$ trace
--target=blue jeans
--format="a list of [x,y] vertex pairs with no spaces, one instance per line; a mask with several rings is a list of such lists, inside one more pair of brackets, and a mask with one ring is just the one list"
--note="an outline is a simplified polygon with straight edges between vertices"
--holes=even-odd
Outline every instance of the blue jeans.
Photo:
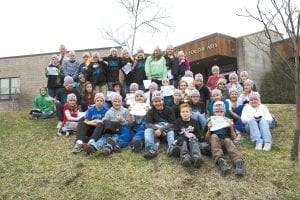
[[112,151],[113,149],[113,147],[109,144],[107,142],[107,138],[110,137],[114,140],[112,141],[118,142],[119,136],[118,134],[112,134],[114,135],[109,134],[105,134],[105,135],[100,138],[100,139],[95,142],[96,141],[91,142],[90,144],[96,148],[98,150],[105,147],[109,147]]
[[145,132],[145,128],[144,124],[141,124],[137,126],[135,135],[134,136],[132,139],[131,143],[132,145],[137,141],[139,140],[143,142],[144,144],[145,140],[144,134]]
[[51,117],[54,113],[53,111],[49,111],[45,113],[37,113],[33,112],[32,115],[32,117],[35,117],[39,119],[46,119]]
[[[145,150],[154,149],[154,150],[158,150],[160,144],[159,142],[155,143],[155,136],[154,134],[155,130],[151,128],[147,128],[144,135],[145,137]],[[166,137],[168,145],[168,150],[172,148],[172,146],[174,139],[174,133],[173,129],[170,129],[167,133]]]
[[245,127],[247,132],[250,133],[250,137],[252,142],[259,143],[271,143],[272,141],[272,136],[270,131],[269,122],[263,118],[258,121],[254,119],[249,120]]
[[198,113],[192,112],[192,114],[191,118],[194,119],[199,122],[201,126],[201,130],[205,130],[204,129],[207,124],[207,120],[205,116],[205,113],[203,113],[200,115],[196,114]]
[[128,125],[126,125],[122,127],[122,129],[121,133],[119,137],[119,143],[122,148],[123,148],[127,147],[129,143],[132,138],[133,133],[132,132]]

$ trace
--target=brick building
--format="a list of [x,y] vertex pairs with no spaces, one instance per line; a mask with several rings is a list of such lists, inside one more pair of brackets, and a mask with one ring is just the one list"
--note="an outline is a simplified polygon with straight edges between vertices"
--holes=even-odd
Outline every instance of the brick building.
[[[22,110],[26,109],[29,110],[32,106],[34,98],[38,93],[38,89],[42,86],[46,86],[47,82],[47,78],[45,76],[45,69],[50,61],[53,54],[60,54],[57,52],[29,55],[8,57],[0,58],[0,111],[9,111]],[[76,54],[76,60],[81,61],[81,57],[84,52],[89,52],[91,53],[96,51],[100,53],[101,56],[108,56],[110,48],[97,48],[93,49],[75,50]],[[119,53],[120,51],[120,47],[118,47]]]

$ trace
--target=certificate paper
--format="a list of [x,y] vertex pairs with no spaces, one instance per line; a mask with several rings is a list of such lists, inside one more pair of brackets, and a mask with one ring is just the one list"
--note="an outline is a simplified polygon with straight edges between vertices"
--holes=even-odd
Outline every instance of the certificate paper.
[[131,109],[130,114],[138,116],[142,116],[146,115],[147,110],[147,106],[148,107],[146,103],[134,103],[132,104],[131,105]]
[[230,119],[222,116],[211,116],[211,120],[212,126],[210,130],[213,131],[219,130],[230,126]]

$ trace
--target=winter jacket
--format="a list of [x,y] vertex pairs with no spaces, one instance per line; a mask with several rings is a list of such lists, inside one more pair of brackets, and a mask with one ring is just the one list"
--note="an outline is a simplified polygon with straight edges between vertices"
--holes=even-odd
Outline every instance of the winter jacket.
[[47,88],[43,87],[44,88],[45,88],[47,92],[46,93],[45,95],[41,95],[41,93],[36,97],[35,98],[33,104],[33,108],[38,110],[42,112],[43,113],[49,112],[50,111],[54,111],[54,99],[48,95],[48,91]]

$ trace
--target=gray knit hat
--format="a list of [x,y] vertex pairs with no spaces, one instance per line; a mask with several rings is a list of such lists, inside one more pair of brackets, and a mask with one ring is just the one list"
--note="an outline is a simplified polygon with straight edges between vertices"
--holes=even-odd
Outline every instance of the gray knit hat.
[[200,97],[200,94],[198,90],[196,89],[195,89],[191,90],[191,92],[189,93],[189,97],[198,96]]
[[64,79],[64,84],[65,86],[69,84],[73,84],[74,82],[73,78],[70,76],[66,76]]
[[199,81],[203,81],[203,77],[201,73],[197,73],[199,74],[196,74],[194,80]]
[[215,89],[211,91],[211,95],[212,97],[216,95],[222,96],[222,94],[221,90],[217,89]]
[[138,94],[139,95],[143,96],[145,101],[148,99],[146,97],[143,90],[137,90],[135,93],[135,98]]
[[116,93],[114,93],[111,98],[112,102],[115,101],[121,101],[122,103],[122,96],[120,94]]
[[149,84],[149,90],[151,87],[155,90],[159,89],[158,88],[158,86],[156,82],[151,82],[150,86]]
[[77,98],[75,94],[73,93],[69,94],[67,96],[67,102],[71,101],[69,100],[73,100],[77,101]]
[[94,98],[94,102],[96,102],[97,99],[100,98],[104,101],[105,99],[105,97],[103,93],[96,93]]
[[129,92],[134,92],[138,90],[139,89],[139,85],[136,83],[131,83],[130,86],[129,90],[131,91]]

